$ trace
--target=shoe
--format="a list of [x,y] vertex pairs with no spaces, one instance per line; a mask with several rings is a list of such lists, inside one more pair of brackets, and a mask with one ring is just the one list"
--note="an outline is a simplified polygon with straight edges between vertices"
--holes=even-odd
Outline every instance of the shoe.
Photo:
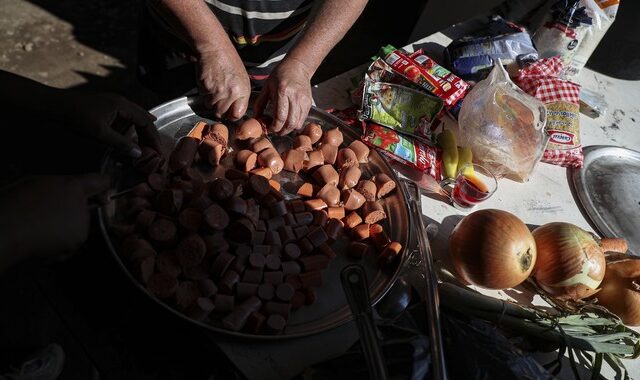
[[33,354],[30,358],[24,361],[19,368],[10,373],[4,374],[0,374],[0,380],[56,380],[62,371],[64,366],[64,362],[65,356],[64,351],[60,345],[52,343]]

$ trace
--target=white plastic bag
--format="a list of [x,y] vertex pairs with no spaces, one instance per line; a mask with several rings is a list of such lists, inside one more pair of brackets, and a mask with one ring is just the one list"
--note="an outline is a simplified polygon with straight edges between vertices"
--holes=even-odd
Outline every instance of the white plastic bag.
[[546,110],[543,103],[519,89],[509,78],[499,59],[488,77],[477,84],[465,98],[459,116],[459,136],[460,145],[470,147],[473,153],[474,161],[484,166],[498,177],[504,177],[521,182],[525,182],[544,152],[548,138],[544,130],[546,119]]

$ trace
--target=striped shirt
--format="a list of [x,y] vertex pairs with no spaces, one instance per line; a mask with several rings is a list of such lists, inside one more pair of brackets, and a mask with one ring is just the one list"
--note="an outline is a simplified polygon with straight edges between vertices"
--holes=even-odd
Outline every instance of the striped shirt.
[[[271,71],[283,58],[295,42],[296,38],[304,27],[311,12],[314,0],[204,0],[225,29],[243,61],[253,83],[257,84],[266,79]],[[148,0],[147,5],[153,19],[164,29],[177,38],[179,34],[168,20],[167,10],[156,0]]]

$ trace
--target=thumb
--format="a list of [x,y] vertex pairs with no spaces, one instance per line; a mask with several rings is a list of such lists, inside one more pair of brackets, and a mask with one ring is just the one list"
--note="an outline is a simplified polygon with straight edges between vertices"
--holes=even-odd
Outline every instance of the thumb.
[[105,192],[110,188],[111,180],[110,176],[105,174],[95,173],[91,173],[89,174],[79,175],[74,177],[74,180],[79,182],[83,190],[85,196],[88,198],[101,194]]
[[103,142],[111,146],[118,151],[129,156],[133,158],[137,158],[141,156],[141,150],[139,146],[133,141],[109,127],[106,127],[106,131],[101,138]]

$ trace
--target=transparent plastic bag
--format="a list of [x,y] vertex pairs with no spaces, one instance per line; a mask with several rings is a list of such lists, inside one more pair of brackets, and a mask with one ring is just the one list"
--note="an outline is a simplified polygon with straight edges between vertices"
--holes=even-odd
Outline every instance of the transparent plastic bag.
[[543,155],[548,138],[544,130],[546,119],[546,110],[543,103],[519,89],[510,79],[499,59],[490,74],[486,79],[479,82],[465,98],[459,116],[459,146],[468,146],[472,149],[474,161],[484,166],[498,177],[505,177],[520,182],[525,182]]

